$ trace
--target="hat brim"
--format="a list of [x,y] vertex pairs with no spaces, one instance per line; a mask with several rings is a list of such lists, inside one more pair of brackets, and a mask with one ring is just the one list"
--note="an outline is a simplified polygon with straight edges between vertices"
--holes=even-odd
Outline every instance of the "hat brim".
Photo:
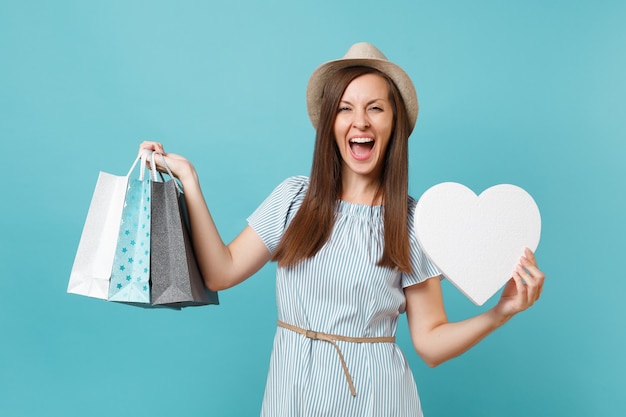
[[410,123],[411,132],[415,125],[417,118],[419,106],[416,91],[410,78],[402,68],[395,64],[387,60],[371,58],[356,58],[354,59],[340,59],[327,62],[319,66],[312,74],[308,82],[306,98],[309,117],[315,129],[317,130],[319,121],[323,87],[334,72],[347,67],[360,66],[370,67],[380,71],[390,77],[400,92],[406,108]]

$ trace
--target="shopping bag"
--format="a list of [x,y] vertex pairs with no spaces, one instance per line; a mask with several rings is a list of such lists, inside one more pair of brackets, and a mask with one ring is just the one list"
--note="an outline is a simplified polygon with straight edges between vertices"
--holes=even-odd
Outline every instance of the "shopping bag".
[[66,292],[103,299],[108,299],[109,284],[124,202],[129,177],[140,158],[138,156],[126,176],[119,176],[100,171],[96,184],[73,264],[68,285]]
[[138,179],[129,179],[128,182],[117,240],[109,285],[108,300],[113,301],[135,303],[150,303],[149,279],[150,275],[150,249],[151,209],[150,200],[151,190],[149,178],[144,178],[145,162],[149,152],[145,152],[141,156],[140,174]]
[[182,187],[173,176],[162,155],[160,155],[170,177],[167,181],[156,181],[155,153],[151,159],[151,203],[152,207],[151,220],[151,303],[155,306],[183,307],[219,304],[218,293],[207,290],[197,263],[190,238],[188,218]]

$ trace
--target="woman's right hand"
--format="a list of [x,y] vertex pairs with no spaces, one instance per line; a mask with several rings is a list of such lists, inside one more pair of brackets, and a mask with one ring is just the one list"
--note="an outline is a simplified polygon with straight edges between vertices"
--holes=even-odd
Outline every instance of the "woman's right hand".
[[[150,141],[143,141],[139,147],[139,154],[145,151],[155,152],[162,155],[171,171],[177,179],[178,178],[184,185],[187,180],[196,179],[196,174],[193,165],[185,158],[179,155],[165,152],[163,146],[160,142]],[[161,157],[155,158],[157,170],[161,172],[167,173],[167,169],[163,166]]]

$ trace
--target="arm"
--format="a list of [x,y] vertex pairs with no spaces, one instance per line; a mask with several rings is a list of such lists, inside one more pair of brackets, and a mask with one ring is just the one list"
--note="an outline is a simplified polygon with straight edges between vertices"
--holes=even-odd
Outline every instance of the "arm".
[[444,307],[440,282],[436,279],[429,279],[421,283],[406,288],[407,318],[412,341],[417,352],[429,366],[436,366],[465,352],[516,314],[528,308],[539,298],[545,277],[538,267],[533,253],[527,248],[511,279],[505,288],[497,305],[491,309],[474,317],[458,322],[449,322]]
[[[270,258],[269,251],[259,236],[248,226],[227,246],[221,238],[204,199],[195,169],[189,161],[178,155],[165,153],[161,144],[154,142],[143,142],[140,146],[140,150],[153,150],[164,155],[166,161],[172,172],[183,184],[185,200],[188,210],[193,244],[197,259],[208,289],[215,291],[227,289],[245,280],[259,270]],[[158,164],[161,158],[156,158]]]

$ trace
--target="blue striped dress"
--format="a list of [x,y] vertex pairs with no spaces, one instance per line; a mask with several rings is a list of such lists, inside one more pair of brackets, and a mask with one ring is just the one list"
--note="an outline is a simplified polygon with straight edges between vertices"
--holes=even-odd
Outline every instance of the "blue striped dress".
[[[278,268],[276,276],[278,320],[309,330],[354,337],[395,336],[398,316],[406,310],[403,288],[441,274],[428,260],[418,244],[414,234],[410,232],[413,273],[407,274],[375,265],[382,255],[383,237],[383,221],[381,208],[339,201],[336,222],[329,240],[316,256],[290,268]],[[307,338],[293,331],[279,327],[276,332],[261,413],[261,417],[307,417],[326,416],[365,417],[369,416],[422,417],[422,412],[416,386],[404,355],[396,343],[368,343],[338,342],[358,394],[352,396],[336,350],[329,342]],[[248,223],[258,234],[272,253],[275,249],[285,230],[301,205],[309,183],[307,176],[290,177],[280,184],[249,218]],[[409,211],[410,231],[412,229],[415,200],[411,200]]]

